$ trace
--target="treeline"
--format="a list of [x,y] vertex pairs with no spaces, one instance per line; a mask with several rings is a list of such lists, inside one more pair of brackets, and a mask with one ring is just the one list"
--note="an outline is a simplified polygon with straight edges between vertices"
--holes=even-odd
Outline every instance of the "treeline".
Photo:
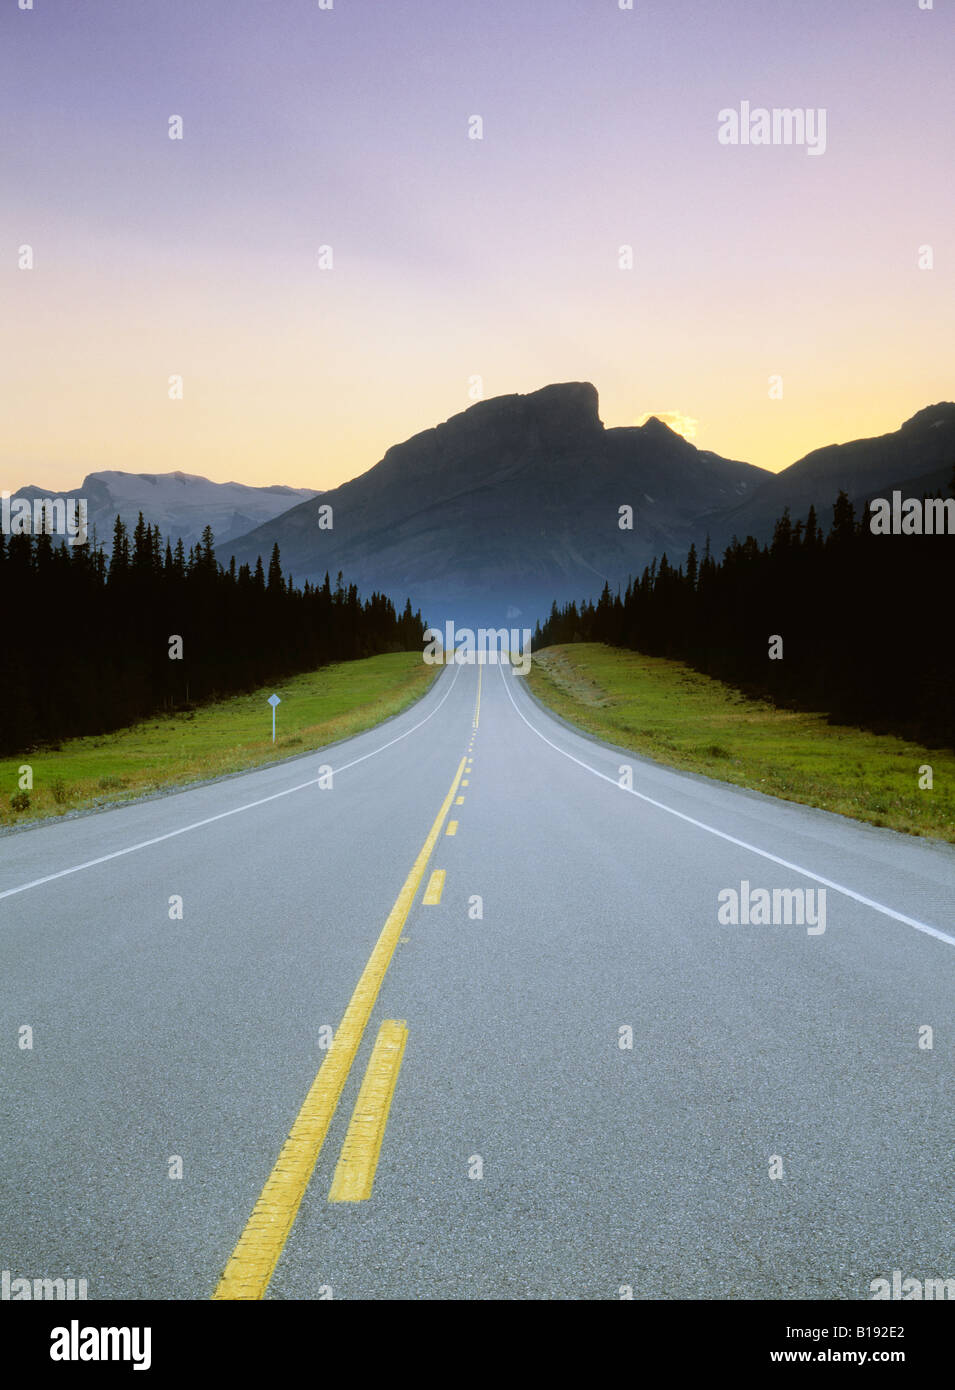
[[664,555],[628,584],[625,594],[612,595],[606,584],[598,601],[552,608],[550,618],[536,629],[534,646],[593,640],[684,661],[696,669],[784,707],[823,710],[835,721],[897,733],[934,746],[955,747],[955,646],[952,636],[955,535],[872,535],[867,515],[858,518],[844,491],[835,503],[828,535],[821,530],[813,507],[805,519],[793,523],[787,511],[776,523],[772,544],[734,540],[720,561],[691,547],[685,566],[674,568]]
[[278,545],[265,572],[263,565],[224,568],[216,561],[212,528],[186,553],[180,540],[174,548],[141,515],[132,536],[117,516],[110,555],[94,544],[71,547],[48,534],[0,536],[0,591],[6,623],[4,660],[0,666],[0,751],[9,753],[76,735],[108,732],[143,717],[247,690],[330,662],[422,647],[424,622],[408,601],[399,617],[389,598],[377,592],[362,601],[355,585],[331,584],[297,586],[283,575]]

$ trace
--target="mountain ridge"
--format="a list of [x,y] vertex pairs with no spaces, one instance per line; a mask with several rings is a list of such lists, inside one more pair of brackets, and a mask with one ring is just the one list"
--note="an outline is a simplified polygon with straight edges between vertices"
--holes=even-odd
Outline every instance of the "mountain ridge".
[[[283,568],[299,583],[342,572],[365,593],[377,588],[401,603],[408,594],[432,621],[499,622],[519,616],[530,624],[557,602],[589,595],[605,582],[620,587],[665,551],[672,564],[681,564],[691,544],[721,552],[734,536],[767,540],[786,506],[795,521],[814,505],[824,528],[837,493],[844,489],[857,507],[900,486],[910,496],[946,487],[955,461],[955,404],[943,401],[916,411],[895,432],[814,448],[778,474],[698,447],[653,415],[641,425],[606,427],[600,419],[598,390],[590,382],[566,382],[484,400],[391,446],[376,464],[330,491],[216,482],[178,469],[166,474],[99,470],[66,495],[27,485],[13,496],[87,496],[90,525],[107,545],[117,511],[131,528],[140,511],[168,537],[193,545],[206,524],[212,525],[221,562],[267,563],[274,543],[280,546]],[[334,517],[330,531],[318,526],[318,499]],[[633,527],[621,525],[621,508],[633,508]]]
[[32,500],[47,497],[88,500],[88,532],[96,528],[99,540],[108,542],[117,513],[130,530],[136,523],[140,510],[149,524],[158,524],[164,537],[174,543],[180,536],[187,547],[198,541],[206,524],[211,525],[219,542],[225,544],[286,511],[290,506],[320,495],[317,490],[294,488],[280,483],[261,487],[233,482],[216,483],[200,475],[175,470],[168,473],[136,473],[119,470],[100,470],[87,474],[79,486],[62,492],[27,483],[10,495]]
[[[566,382],[483,401],[389,448],[376,465],[322,496],[322,504],[332,507],[333,529],[320,532],[314,508],[302,502],[220,549],[220,559],[252,564],[279,543],[284,568],[301,581],[341,570],[364,590],[378,588],[398,598],[409,592],[432,621],[498,621],[517,615],[534,620],[552,604],[590,593],[605,580],[616,588],[666,550],[672,563],[681,563],[691,543],[702,549],[708,535],[718,552],[736,535],[769,539],[776,519],[788,504],[795,520],[814,503],[825,527],[830,507],[843,487],[857,504],[904,479],[941,483],[955,456],[955,405],[945,402],[921,409],[893,433],[815,449],[778,474],[692,445],[654,415],[641,426],[605,427],[599,417],[599,394],[590,382]],[[634,508],[633,530],[620,530],[618,510],[624,505]]]
[[[641,426],[607,428],[599,418],[599,394],[590,382],[569,382],[483,401],[389,448],[376,466],[322,495],[322,504],[333,507],[333,529],[320,532],[315,508],[304,502],[220,550],[220,559],[251,563],[278,542],[284,567],[299,579],[318,579],[341,568],[359,588],[418,593],[431,618],[441,609],[463,622],[476,615],[527,613],[560,593],[593,583],[610,565],[615,573],[650,559],[661,546],[688,546],[693,537],[691,522],[701,503],[726,507],[743,499],[767,473],[752,465],[701,452],[654,417]],[[620,506],[634,507],[634,529],[625,532],[618,525]]]
[[[735,533],[741,539],[750,533],[764,540],[784,508],[788,505],[794,520],[805,515],[814,504],[824,525],[828,518],[822,509],[830,507],[840,489],[845,491],[858,510],[871,498],[894,488],[933,491],[949,483],[955,458],[955,403],[942,402],[920,409],[894,432],[817,447],[777,474],[770,474],[753,497],[716,522],[712,535],[715,544],[726,545]],[[827,488],[830,496],[820,495]]]

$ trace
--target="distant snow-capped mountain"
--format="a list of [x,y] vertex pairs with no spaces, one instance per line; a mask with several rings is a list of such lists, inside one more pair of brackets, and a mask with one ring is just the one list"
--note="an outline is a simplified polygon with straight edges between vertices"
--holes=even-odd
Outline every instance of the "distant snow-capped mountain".
[[32,499],[44,497],[85,498],[88,504],[88,529],[96,528],[98,538],[108,544],[117,513],[130,529],[135,526],[140,510],[148,523],[159,526],[163,536],[174,542],[180,536],[186,548],[198,540],[206,524],[211,525],[217,544],[225,543],[265,523],[294,506],[320,495],[317,490],[276,485],[257,487],[233,482],[217,483],[203,477],[178,471],[167,473],[132,473],[105,469],[88,475],[80,486],[65,493],[32,485],[19,488],[12,496]]

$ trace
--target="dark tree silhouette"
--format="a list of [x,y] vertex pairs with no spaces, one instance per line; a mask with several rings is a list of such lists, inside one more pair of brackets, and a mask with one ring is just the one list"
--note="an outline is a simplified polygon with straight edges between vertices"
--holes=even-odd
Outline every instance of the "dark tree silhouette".
[[[390,599],[377,592],[364,601],[340,574],[334,593],[328,585],[295,587],[283,577],[278,546],[272,551],[267,584],[260,557],[252,574],[247,566],[223,568],[216,562],[213,533],[208,526],[187,557],[180,538],[173,549],[140,514],[130,543],[126,527],[117,516],[109,562],[100,546],[54,546],[50,534],[0,536],[0,596],[6,613],[17,615],[16,632],[0,665],[0,751],[8,753],[75,735],[106,732],[145,716],[245,690],[332,662],[399,650],[422,650],[424,623],[408,600],[399,618]],[[183,660],[170,660],[170,638],[182,638]]]
[[[955,644],[951,639],[951,608],[955,574],[955,535],[872,535],[867,513],[858,519],[844,491],[834,504],[832,527],[824,538],[814,508],[794,526],[787,511],[777,522],[770,546],[760,546],[754,538],[734,539],[720,562],[713,561],[708,542],[701,561],[691,549],[685,568],[672,569],[665,554],[628,585],[623,599],[612,600],[606,584],[597,602],[553,606],[548,620],[536,630],[534,647],[579,641],[599,641],[684,661],[697,669],[782,706],[826,711],[833,720],[900,734],[934,746],[955,747]],[[769,660],[769,638],[783,637],[783,660]]]

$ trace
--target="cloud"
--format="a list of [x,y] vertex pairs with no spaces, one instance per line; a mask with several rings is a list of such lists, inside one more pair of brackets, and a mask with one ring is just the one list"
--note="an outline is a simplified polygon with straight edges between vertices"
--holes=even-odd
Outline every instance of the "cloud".
[[641,426],[651,418],[655,417],[676,433],[688,440],[696,438],[698,420],[675,410],[668,411],[649,411],[634,423]]

